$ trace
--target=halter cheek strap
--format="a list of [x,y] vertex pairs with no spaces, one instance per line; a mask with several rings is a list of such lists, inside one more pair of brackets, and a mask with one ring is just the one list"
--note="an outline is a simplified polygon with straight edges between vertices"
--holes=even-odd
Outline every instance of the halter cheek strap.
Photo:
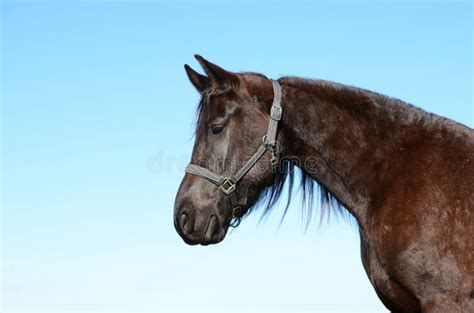
[[272,166],[276,167],[278,160],[276,154],[276,140],[278,124],[282,117],[281,98],[281,87],[277,80],[272,80],[274,96],[273,97],[273,102],[270,113],[270,120],[267,133],[263,138],[262,142],[257,150],[244,164],[236,173],[230,176],[225,176],[217,174],[207,169],[194,164],[190,164],[186,167],[185,171],[190,174],[195,175],[208,180],[218,186],[223,193],[229,196],[233,210],[233,217],[236,218],[240,217],[242,209],[241,206],[246,203],[239,204],[239,200],[236,194],[236,187],[239,182],[258,161],[267,150],[271,153],[271,158]]

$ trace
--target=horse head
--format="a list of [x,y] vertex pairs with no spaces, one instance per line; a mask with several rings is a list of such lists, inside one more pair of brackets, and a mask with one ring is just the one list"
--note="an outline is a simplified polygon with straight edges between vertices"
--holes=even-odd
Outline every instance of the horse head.
[[260,74],[229,72],[197,55],[195,56],[207,75],[201,75],[185,64],[186,72],[191,82],[200,94],[194,145],[190,164],[182,181],[175,200],[174,220],[176,229],[186,243],[206,245],[222,241],[232,223],[238,222],[256,202],[263,191],[275,182],[276,146],[276,135],[278,122],[281,117],[281,107],[275,109],[275,91],[279,97],[279,85]]

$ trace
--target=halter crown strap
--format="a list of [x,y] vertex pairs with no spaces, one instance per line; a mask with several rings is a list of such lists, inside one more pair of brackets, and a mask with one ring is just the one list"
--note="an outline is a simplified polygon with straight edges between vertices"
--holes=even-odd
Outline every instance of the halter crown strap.
[[265,138],[264,143],[270,146],[274,146],[276,143],[276,136],[277,132],[278,124],[282,116],[281,99],[281,88],[279,84],[276,80],[272,80],[273,86],[274,95],[273,102],[270,113],[270,117],[271,117],[268,129],[267,134],[264,138]]
[[228,177],[217,174],[207,169],[194,164],[188,164],[185,170],[186,172],[206,179],[220,187],[221,191],[227,195],[231,195],[231,201],[234,209],[238,207],[234,193],[236,188],[236,185],[258,161],[266,151],[270,151],[272,154],[272,163],[276,162],[276,139],[278,124],[282,117],[281,98],[281,87],[277,80],[272,80],[273,90],[274,94],[273,98],[273,102],[270,113],[270,120],[267,134],[263,137],[263,141],[257,150],[244,164],[236,173]]

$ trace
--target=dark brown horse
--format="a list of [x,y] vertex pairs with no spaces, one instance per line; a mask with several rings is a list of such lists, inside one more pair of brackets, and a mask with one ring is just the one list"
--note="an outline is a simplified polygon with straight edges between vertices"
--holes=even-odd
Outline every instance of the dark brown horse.
[[[396,99],[372,92],[327,81],[285,77],[274,83],[263,75],[252,73],[232,73],[196,56],[207,75],[201,75],[185,65],[189,78],[201,95],[198,113],[196,136],[191,162],[196,167],[188,169],[177,194],[174,216],[177,231],[188,244],[209,244],[222,242],[231,223],[238,221],[263,197],[268,196],[270,206],[278,196],[286,179],[292,185],[294,169],[301,170],[302,184],[310,196],[312,183],[316,181],[329,205],[346,208],[359,224],[363,265],[379,297],[388,309],[397,312],[474,312],[474,133],[472,129],[448,119],[429,113]],[[239,180],[234,179],[224,182],[225,177],[235,178],[236,174],[257,151],[263,151]],[[261,143],[271,124],[278,125],[275,144]],[[272,109],[281,90],[281,113]]]

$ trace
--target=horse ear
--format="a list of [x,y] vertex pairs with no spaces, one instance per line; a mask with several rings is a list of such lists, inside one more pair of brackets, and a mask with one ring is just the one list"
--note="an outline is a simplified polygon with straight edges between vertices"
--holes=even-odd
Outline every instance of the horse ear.
[[185,64],[184,67],[189,79],[196,89],[201,93],[210,86],[211,81],[207,76],[199,74],[199,73],[192,69],[189,65]]
[[203,68],[207,75],[216,83],[221,86],[236,86],[239,84],[239,80],[238,76],[234,73],[227,71],[220,67],[208,61],[201,56],[196,54],[195,57]]

